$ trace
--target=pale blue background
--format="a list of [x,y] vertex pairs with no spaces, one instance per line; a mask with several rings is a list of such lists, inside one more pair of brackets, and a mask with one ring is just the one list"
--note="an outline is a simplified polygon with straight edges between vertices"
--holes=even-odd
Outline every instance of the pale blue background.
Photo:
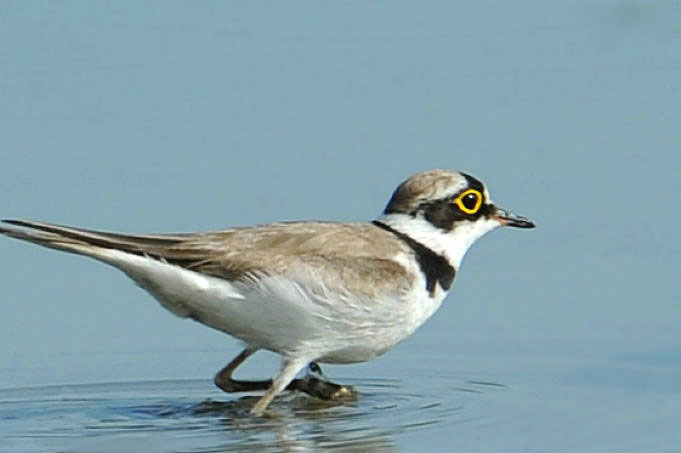
[[[415,171],[436,167],[462,169],[485,180],[498,204],[534,219],[540,227],[532,231],[496,231],[478,242],[467,257],[454,291],[434,318],[407,342],[375,363],[330,369],[332,374],[389,376],[394,361],[410,362],[430,348],[464,354],[482,348],[494,353],[603,358],[624,356],[637,371],[634,375],[597,367],[575,378],[609,389],[620,386],[629,394],[647,391],[673,402],[659,424],[651,406],[640,409],[659,436],[676,436],[672,416],[681,410],[681,308],[679,266],[681,103],[681,1],[584,1],[458,2],[3,2],[0,6],[0,215],[124,232],[176,232],[295,219],[366,220],[380,213],[395,185]],[[239,347],[234,340],[196,324],[174,318],[116,271],[79,257],[69,256],[4,238],[0,242],[0,384],[2,388],[59,383],[210,377]],[[271,358],[248,365],[258,372],[268,373],[275,365]],[[104,354],[112,359],[106,368],[87,359]],[[613,437],[632,432],[618,424]]]

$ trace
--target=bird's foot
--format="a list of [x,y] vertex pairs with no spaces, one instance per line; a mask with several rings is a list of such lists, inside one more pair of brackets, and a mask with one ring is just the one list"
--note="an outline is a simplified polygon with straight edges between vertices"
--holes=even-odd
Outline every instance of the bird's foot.
[[309,395],[323,400],[332,401],[355,400],[360,394],[355,390],[353,386],[347,386],[334,383],[330,381],[324,376],[320,366],[313,361],[309,366],[308,374],[303,379],[294,379],[286,389],[301,391]]

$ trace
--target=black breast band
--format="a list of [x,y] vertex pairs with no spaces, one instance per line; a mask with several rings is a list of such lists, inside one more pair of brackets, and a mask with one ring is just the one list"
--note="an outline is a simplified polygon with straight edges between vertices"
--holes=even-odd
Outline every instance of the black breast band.
[[406,243],[414,252],[420,268],[426,279],[426,287],[431,296],[434,295],[437,282],[441,287],[445,292],[451,288],[456,272],[453,266],[449,263],[445,257],[436,253],[432,250],[409,236],[396,230],[389,226],[379,221],[372,221],[374,225],[387,231],[393,234]]

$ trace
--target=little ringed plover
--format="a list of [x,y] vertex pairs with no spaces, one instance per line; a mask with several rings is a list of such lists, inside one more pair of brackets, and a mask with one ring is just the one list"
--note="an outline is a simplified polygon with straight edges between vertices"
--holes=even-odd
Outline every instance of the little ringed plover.
[[[533,228],[532,221],[496,207],[483,183],[468,174],[447,170],[432,170],[415,174],[398,186],[382,214],[374,222],[360,223],[319,222],[285,222],[190,234],[116,234],[26,220],[3,221],[21,228],[0,227],[0,233],[55,249],[88,256],[119,268],[175,315],[189,318],[238,338],[245,343],[245,349],[214,377],[216,385],[227,392],[267,390],[250,411],[260,415],[279,392],[293,388],[326,399],[341,398],[349,389],[321,379],[294,379],[309,363],[312,370],[319,370],[317,363],[352,363],[372,360],[409,336],[436,311],[452,286],[463,257],[473,242],[489,231],[502,226]],[[267,349],[283,356],[282,368],[272,381],[238,381],[231,374],[247,358],[259,349]]]

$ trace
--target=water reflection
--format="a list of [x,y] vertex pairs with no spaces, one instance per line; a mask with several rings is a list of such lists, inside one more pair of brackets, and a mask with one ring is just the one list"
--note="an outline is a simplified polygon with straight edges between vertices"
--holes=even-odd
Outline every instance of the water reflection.
[[[414,450],[427,444],[442,450],[482,451],[525,451],[529,438],[536,451],[553,451],[557,445],[571,451],[617,450],[622,451],[667,451],[663,447],[681,442],[677,428],[680,396],[677,385],[680,375],[678,348],[634,354],[615,351],[607,356],[588,354],[584,348],[561,352],[557,346],[543,353],[521,354],[503,353],[492,355],[479,352],[454,357],[457,371],[433,365],[444,362],[435,350],[418,365],[390,362],[385,373],[402,379],[338,378],[339,382],[354,385],[361,393],[360,400],[341,404],[318,401],[302,394],[288,393],[273,400],[270,417],[256,418],[248,413],[258,395],[235,397],[216,390],[210,380],[172,380],[0,389],[0,451],[24,452],[33,451],[87,452],[138,451],[152,452],[307,451],[326,449],[377,451]],[[565,426],[588,434],[565,443]]]
[[456,404],[450,394],[480,393],[499,384],[484,382],[462,381],[446,389],[434,382],[419,388],[429,390],[425,392],[413,392],[399,381],[384,379],[348,381],[362,392],[359,400],[348,402],[325,402],[297,393],[289,393],[276,398],[267,417],[253,417],[248,412],[258,397],[254,395],[231,399],[218,393],[205,396],[210,384],[202,380],[139,382],[25,388],[0,391],[0,419],[5,427],[10,445],[17,445],[28,440],[62,451],[108,451],[128,448],[139,440],[145,443],[145,450],[198,452],[274,450],[287,451],[309,451],[327,447],[368,451],[397,451],[394,435],[408,431],[435,425],[451,419],[464,407]]
[[[370,410],[363,410],[355,406],[330,404],[304,396],[290,395],[278,399],[266,417],[253,417],[248,412],[258,397],[246,397],[226,402],[204,401],[189,410],[196,416],[209,417],[214,420],[223,428],[230,438],[228,443],[215,447],[218,451],[274,449],[284,451],[312,451],[323,447],[350,448],[366,451],[383,451],[395,449],[391,436],[395,432],[389,428],[381,429],[371,421]],[[216,451],[209,448],[201,451]]]

